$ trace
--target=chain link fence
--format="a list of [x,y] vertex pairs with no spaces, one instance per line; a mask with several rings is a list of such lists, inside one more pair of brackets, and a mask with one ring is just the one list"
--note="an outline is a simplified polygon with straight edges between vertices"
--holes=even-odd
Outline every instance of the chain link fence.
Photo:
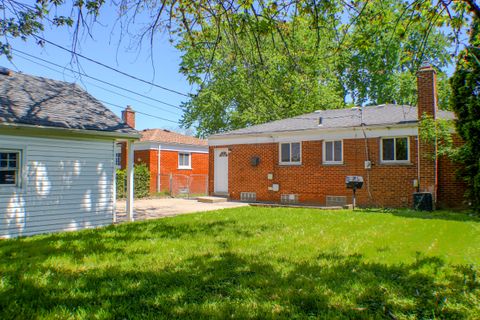
[[193,197],[207,195],[208,193],[208,175],[198,174],[187,175],[179,174],[172,174],[163,174],[159,175],[160,186],[159,187],[160,193],[164,193],[169,195],[173,197]]

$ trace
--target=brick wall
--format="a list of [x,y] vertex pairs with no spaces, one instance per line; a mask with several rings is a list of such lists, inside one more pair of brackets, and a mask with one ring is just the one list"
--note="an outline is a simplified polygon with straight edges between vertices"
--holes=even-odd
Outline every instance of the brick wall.
[[137,164],[142,164],[140,163],[146,164],[150,172],[150,193],[155,193],[157,188],[157,177],[158,169],[157,171],[158,154],[158,150],[138,150],[134,152],[134,163]]
[[[464,196],[466,189],[466,184],[455,176],[459,166],[445,157],[441,157],[438,162],[438,196],[437,194],[438,202],[438,206],[441,208],[461,208],[466,206]],[[458,136],[454,136],[454,146],[459,146],[463,143]]]
[[[208,175],[208,154],[196,153],[191,153],[192,169],[178,169],[178,151],[172,151],[162,150],[160,156],[160,181],[161,191],[169,191],[169,185],[170,181],[169,174],[183,175],[187,176],[194,175]],[[135,151],[135,164],[141,163],[145,163],[149,169],[151,174],[150,187],[150,192],[154,194],[157,190],[158,168],[158,150],[141,150],[139,151]],[[193,189],[192,193],[205,189],[204,184],[206,183],[200,178],[193,181],[193,185],[190,187]]]
[[[352,191],[345,188],[345,175],[362,175],[365,181],[363,189],[357,191],[357,204],[366,206],[403,207],[412,205],[412,194],[415,190],[413,182],[417,177],[417,154],[416,137],[410,137],[410,164],[380,164],[380,138],[367,139],[370,160],[372,161],[372,169],[368,170],[364,169],[364,162],[366,158],[365,139],[344,139],[344,165],[322,165],[322,141],[312,141],[302,142],[302,165],[293,166],[279,165],[279,148],[277,143],[233,145],[229,146],[229,194],[232,199],[239,200],[241,192],[257,192],[257,201],[279,202],[282,194],[299,194],[299,202],[325,204],[327,195],[338,196],[346,196],[350,204],[352,200]],[[214,147],[210,147],[210,164],[209,189],[213,194]],[[252,156],[260,156],[260,164],[254,168],[249,162]],[[280,185],[280,192],[269,191],[267,187],[276,182]],[[268,173],[273,173],[273,181],[267,178]]]

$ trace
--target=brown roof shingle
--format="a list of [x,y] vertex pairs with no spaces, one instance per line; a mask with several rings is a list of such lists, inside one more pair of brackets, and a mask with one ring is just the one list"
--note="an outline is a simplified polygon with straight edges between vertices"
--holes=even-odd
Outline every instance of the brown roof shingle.
[[156,142],[174,144],[182,144],[203,146],[207,146],[208,144],[206,140],[173,132],[168,130],[160,129],[146,129],[140,132],[142,136],[140,139],[141,142],[147,142],[145,141]]

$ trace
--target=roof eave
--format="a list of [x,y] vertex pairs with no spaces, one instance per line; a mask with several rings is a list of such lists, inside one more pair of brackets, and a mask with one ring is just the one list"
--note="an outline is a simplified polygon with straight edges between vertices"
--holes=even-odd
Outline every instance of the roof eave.
[[142,142],[149,143],[153,143],[171,145],[180,146],[186,146],[201,147],[208,148],[208,144],[203,145],[197,144],[181,143],[169,142],[154,140],[142,140],[138,142],[140,143],[144,143]]
[[295,133],[313,132],[320,131],[341,131],[353,129],[372,128],[372,129],[379,128],[400,127],[409,127],[416,126],[419,121],[406,121],[401,123],[381,124],[369,125],[361,126],[335,127],[324,127],[312,128],[297,130],[272,131],[259,133],[259,132],[248,133],[232,134],[223,134],[225,135],[217,134],[208,137],[208,140],[222,139],[231,138],[253,136],[268,136],[276,134]]
[[80,129],[65,128],[45,126],[22,124],[0,123],[0,129],[12,130],[20,130],[23,132],[41,132],[45,134],[58,135],[63,135],[67,134],[70,136],[86,136],[94,138],[109,138],[129,140],[138,140],[142,136],[138,133],[128,133],[109,131],[90,130]]

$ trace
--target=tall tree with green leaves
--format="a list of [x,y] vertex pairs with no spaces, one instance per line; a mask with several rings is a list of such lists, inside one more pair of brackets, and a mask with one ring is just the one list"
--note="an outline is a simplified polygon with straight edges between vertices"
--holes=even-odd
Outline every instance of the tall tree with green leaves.
[[[352,104],[360,105],[389,103],[412,104],[416,102],[415,72],[423,59],[435,60],[437,68],[443,68],[450,62],[448,37],[439,31],[437,26],[432,26],[425,19],[412,19],[408,25],[399,21],[402,17],[402,2],[397,0],[373,0],[366,3],[362,15],[348,18],[343,16],[342,4],[331,1],[317,8],[322,14],[314,15],[307,11],[297,13],[289,20],[277,25],[279,32],[270,34],[271,21],[263,17],[256,18],[243,14],[232,15],[217,27],[219,23],[204,25],[200,30],[183,34],[184,38],[178,48],[184,52],[181,71],[185,74],[191,83],[198,86],[198,94],[185,103],[184,127],[196,126],[197,131],[201,136],[297,115],[320,109],[340,108]],[[427,28],[431,28],[428,37],[423,36]]]
[[451,100],[452,108],[457,117],[456,124],[457,132],[463,140],[464,144],[459,148],[458,157],[463,166],[459,173],[466,183],[468,187],[467,196],[470,200],[473,208],[480,213],[480,15],[474,18],[471,27],[469,44],[460,55],[457,63],[456,70],[451,80],[452,93]]

